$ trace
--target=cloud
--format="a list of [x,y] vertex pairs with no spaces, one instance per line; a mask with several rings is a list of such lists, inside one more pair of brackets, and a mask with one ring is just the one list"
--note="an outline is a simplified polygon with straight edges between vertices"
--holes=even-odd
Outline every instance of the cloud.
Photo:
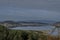
[[35,9],[43,9],[52,11],[56,11],[60,12],[59,9],[60,11],[60,0],[0,0],[0,5],[7,6],[9,7],[10,6],[19,8],[17,7],[22,8]]
[[55,11],[56,11],[60,12],[60,0],[48,0],[48,10]]
[[52,11],[56,11],[60,12],[59,9],[60,11],[60,0],[0,0],[0,4],[6,6],[10,7],[8,6],[10,6],[19,8],[17,7],[22,8],[35,9],[43,9]]
[[42,9],[46,8],[48,3],[47,4],[47,0],[0,0],[0,3],[7,6],[19,7],[28,8],[41,9],[42,7]]
[[40,20],[60,20],[59,16],[60,18],[60,13],[58,12],[45,10],[37,9],[30,9],[18,8],[4,8],[6,9],[2,8],[4,9],[0,10],[0,18],[6,19],[19,20],[31,20],[29,19],[37,20],[35,19]]
[[[2,15],[2,16],[0,16],[0,17],[4,16],[5,18],[7,18],[7,19],[10,18],[10,19],[13,19],[14,18],[14,19],[19,19],[20,18],[20,19],[52,19],[52,20],[60,20],[59,16],[60,17],[60,0],[0,0],[0,10],[1,12],[0,12],[0,15]],[[5,16],[4,15],[5,15]],[[7,18],[8,17],[8,18]],[[21,18],[20,18],[21,17]]]

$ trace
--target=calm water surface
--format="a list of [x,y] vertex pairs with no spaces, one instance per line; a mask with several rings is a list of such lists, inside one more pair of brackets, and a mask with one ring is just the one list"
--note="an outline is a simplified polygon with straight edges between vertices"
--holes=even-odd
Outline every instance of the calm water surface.
[[[10,28],[8,29],[17,30],[39,30],[37,31],[46,30],[51,30],[49,31],[53,30],[54,26],[38,26],[32,27],[34,26],[29,26],[27,27],[20,27]],[[54,30],[56,31],[52,34],[55,35],[59,34],[56,32],[58,30]],[[50,31],[49,33],[51,33]]]
[[29,27],[19,27],[11,28],[9,29],[21,30],[51,30],[55,27],[53,26],[34,26],[36,27],[32,26],[27,26]]

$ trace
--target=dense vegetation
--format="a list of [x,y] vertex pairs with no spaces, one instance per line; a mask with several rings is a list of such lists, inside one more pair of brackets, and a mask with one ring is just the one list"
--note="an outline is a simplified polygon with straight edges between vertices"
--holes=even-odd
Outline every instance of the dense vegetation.
[[44,34],[43,36],[43,32],[35,31],[28,31],[16,30],[12,30],[5,28],[7,27],[1,26],[0,27],[0,40],[33,40],[44,39],[44,36],[46,37]]
[[8,29],[5,27],[0,25],[0,40],[47,40],[47,36],[42,33],[44,32],[38,31],[31,31],[27,30],[29,31],[16,30],[12,30]]

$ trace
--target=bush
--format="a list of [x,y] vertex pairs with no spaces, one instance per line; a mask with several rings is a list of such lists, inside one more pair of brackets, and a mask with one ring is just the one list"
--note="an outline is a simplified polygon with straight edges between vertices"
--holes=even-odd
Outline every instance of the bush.
[[28,33],[23,31],[22,33],[21,31],[21,34],[22,40],[28,40]]

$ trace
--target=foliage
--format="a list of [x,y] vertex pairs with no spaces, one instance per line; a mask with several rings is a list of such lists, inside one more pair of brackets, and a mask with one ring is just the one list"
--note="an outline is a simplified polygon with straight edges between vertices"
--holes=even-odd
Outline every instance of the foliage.
[[29,31],[25,30],[27,31],[19,30],[12,30],[8,29],[5,27],[0,25],[0,40],[47,40],[47,36],[42,33],[44,32],[38,31],[31,31],[27,30]]

